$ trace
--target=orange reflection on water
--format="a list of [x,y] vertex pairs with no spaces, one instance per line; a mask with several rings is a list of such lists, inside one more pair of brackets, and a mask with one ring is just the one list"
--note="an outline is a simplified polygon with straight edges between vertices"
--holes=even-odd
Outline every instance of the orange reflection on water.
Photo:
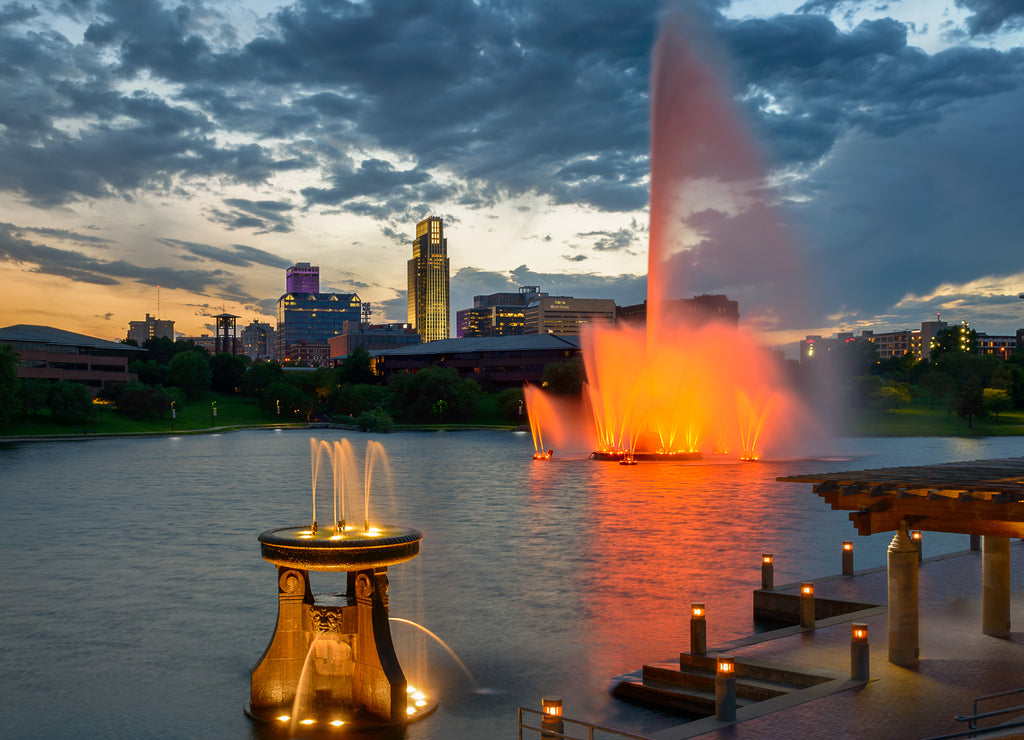
[[588,566],[579,572],[581,605],[589,616],[588,639],[595,647],[590,656],[594,674],[608,677],[639,668],[643,662],[666,661],[689,649],[690,603],[701,602],[707,605],[708,645],[752,631],[750,591],[759,586],[760,553],[765,544],[776,539],[774,469],[759,463],[644,463],[631,467],[593,461],[585,472],[591,486],[588,539],[591,550]]

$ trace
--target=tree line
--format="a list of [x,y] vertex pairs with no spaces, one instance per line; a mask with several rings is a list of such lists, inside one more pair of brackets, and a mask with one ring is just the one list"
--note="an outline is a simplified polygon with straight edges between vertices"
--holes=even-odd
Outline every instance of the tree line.
[[820,358],[800,369],[799,383],[805,387],[812,386],[822,370],[828,374],[848,406],[855,410],[887,410],[893,412],[915,400],[933,409],[943,409],[950,418],[954,413],[972,427],[975,420],[989,416],[996,418],[1007,410],[1024,408],[1024,348],[1020,347],[1005,357],[978,354],[978,338],[976,330],[950,326],[937,334],[929,358],[918,360],[911,354],[880,360],[877,348],[869,339],[857,338],[839,345],[831,359],[816,367]]

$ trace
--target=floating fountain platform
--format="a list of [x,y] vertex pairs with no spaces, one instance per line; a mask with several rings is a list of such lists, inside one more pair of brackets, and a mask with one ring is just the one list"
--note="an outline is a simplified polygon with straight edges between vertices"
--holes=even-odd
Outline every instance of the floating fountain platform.
[[[428,715],[437,705],[408,684],[394,650],[389,624],[387,567],[416,558],[422,536],[417,530],[388,526],[355,528],[342,525],[319,528],[315,526],[284,527],[259,534],[262,557],[277,566],[279,607],[276,628],[267,649],[251,673],[251,698],[245,712],[254,719],[281,727],[291,733],[331,732],[341,727],[378,727],[402,725]],[[346,572],[347,586],[345,593],[312,594],[308,571]]]
[[601,461],[625,461],[623,460],[664,462],[675,461],[687,461],[700,460],[704,457],[700,451],[670,452],[665,453],[641,451],[630,453],[623,451],[593,451],[589,458]]

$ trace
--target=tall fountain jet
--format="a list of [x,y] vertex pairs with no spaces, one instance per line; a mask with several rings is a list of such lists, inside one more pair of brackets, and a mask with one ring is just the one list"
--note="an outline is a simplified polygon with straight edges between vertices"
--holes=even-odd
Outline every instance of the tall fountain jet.
[[[650,212],[646,326],[593,324],[583,327],[582,348],[587,380],[584,396],[590,412],[593,456],[602,459],[694,459],[708,452],[733,454],[744,459],[758,459],[767,442],[777,442],[794,427],[799,406],[782,377],[781,363],[751,331],[713,321],[699,326],[679,309],[679,299],[698,285],[716,285],[736,292],[748,314],[746,323],[767,330],[782,316],[793,316],[799,279],[785,232],[766,201],[760,160],[717,77],[706,63],[690,18],[677,14],[667,16],[654,51],[651,81]],[[534,388],[525,392],[535,438],[564,438],[563,420]]]

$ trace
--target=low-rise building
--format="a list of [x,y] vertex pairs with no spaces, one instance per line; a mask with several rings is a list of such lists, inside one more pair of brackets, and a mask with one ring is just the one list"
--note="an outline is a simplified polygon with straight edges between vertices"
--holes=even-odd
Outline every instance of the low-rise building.
[[579,335],[584,324],[602,321],[610,323],[614,321],[616,308],[614,300],[606,299],[575,298],[566,296],[543,296],[530,301],[525,308],[525,320],[524,334],[551,334],[565,336]]
[[371,325],[346,320],[343,325],[342,334],[328,339],[330,361],[335,363],[339,362],[353,350],[358,347],[365,347],[369,352],[396,348],[421,343],[421,338],[416,329],[407,323],[392,323]]
[[398,372],[414,372],[430,366],[450,367],[456,369],[460,376],[473,378],[485,386],[496,388],[520,387],[526,382],[540,384],[545,366],[577,357],[581,353],[579,336],[561,336],[550,334],[527,334],[499,337],[487,337],[441,340],[423,344],[371,353],[376,374],[385,378]]
[[137,375],[128,372],[129,361],[144,358],[148,351],[132,345],[100,339],[51,327],[19,324],[0,329],[0,344],[9,344],[20,355],[16,373],[19,378],[35,378],[53,381],[69,381],[84,384],[93,396],[113,384],[137,380]]
[[[664,302],[666,317],[670,322],[691,326],[699,326],[712,321],[722,322],[735,326],[739,323],[738,301],[729,299],[725,294],[703,294],[687,299],[674,299]],[[645,323],[647,318],[648,301],[642,303],[616,308],[616,320],[620,322]]]
[[174,320],[161,320],[146,313],[145,321],[130,321],[127,338],[136,342],[141,347],[146,341],[156,338],[165,337],[174,341]]

